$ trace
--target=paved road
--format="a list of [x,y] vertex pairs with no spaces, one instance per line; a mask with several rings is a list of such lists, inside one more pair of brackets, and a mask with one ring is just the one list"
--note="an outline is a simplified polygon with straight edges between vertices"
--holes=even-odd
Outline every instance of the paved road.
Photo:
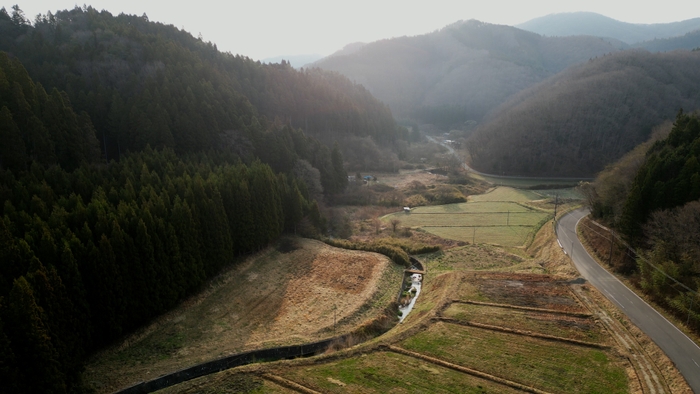
[[558,238],[565,251],[571,256],[576,267],[582,275],[586,279],[627,315],[631,321],[652,339],[676,365],[688,383],[695,393],[700,393],[700,348],[685,335],[623,284],[599,265],[585,250],[579,241],[575,231],[578,221],[589,213],[587,209],[579,209],[568,214],[561,218],[557,226]]
[[469,172],[485,177],[490,178],[512,180],[541,180],[545,182],[548,181],[565,181],[569,182],[588,181],[594,179],[592,178],[564,177],[533,177],[521,176],[499,175],[489,174],[478,171],[472,168],[464,161],[462,159],[452,146],[441,141],[431,136],[426,136],[426,138],[432,142],[443,146],[448,149],[449,153],[458,158],[462,164],[462,167]]

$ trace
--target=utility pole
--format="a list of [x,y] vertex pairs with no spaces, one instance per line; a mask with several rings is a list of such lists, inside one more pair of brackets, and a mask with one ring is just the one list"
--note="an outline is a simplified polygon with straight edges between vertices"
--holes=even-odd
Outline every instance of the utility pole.
[[574,249],[574,242],[572,239],[571,246],[571,258],[573,261]]
[[472,243],[474,246],[475,242],[475,233],[476,227],[473,227],[473,239]]
[[555,194],[555,203],[554,216],[554,220],[556,223],[556,218],[558,203],[558,194]]
[[509,226],[509,211],[508,209],[507,218],[507,226]]

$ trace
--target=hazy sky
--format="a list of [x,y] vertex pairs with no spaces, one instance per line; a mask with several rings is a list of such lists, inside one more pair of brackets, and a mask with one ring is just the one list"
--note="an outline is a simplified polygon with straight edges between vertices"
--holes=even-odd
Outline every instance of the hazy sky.
[[[88,3],[98,10],[106,10],[115,15],[122,13],[141,15],[146,12],[150,20],[175,25],[216,44],[219,49],[259,59],[281,55],[310,54],[329,54],[352,42],[370,42],[385,38],[428,33],[458,20],[477,19],[489,23],[513,25],[551,13],[585,11],[596,12],[622,21],[634,23],[662,23],[700,17],[700,1],[670,0],[651,2],[608,0],[466,0],[459,1],[363,0],[342,1],[328,0],[219,0],[177,1],[121,0],[94,0]],[[16,0],[20,7],[31,20],[39,13],[74,8],[77,3],[73,0]],[[0,0],[9,11],[15,1]]]

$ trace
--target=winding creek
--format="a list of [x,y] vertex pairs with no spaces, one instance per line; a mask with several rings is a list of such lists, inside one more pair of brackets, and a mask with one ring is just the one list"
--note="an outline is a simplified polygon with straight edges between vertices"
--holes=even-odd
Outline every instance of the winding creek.
[[412,293],[415,289],[415,293],[412,297],[407,305],[403,306],[399,306],[400,317],[399,318],[399,323],[402,323],[405,318],[406,318],[413,308],[418,297],[421,291],[422,283],[422,274],[415,273],[410,276],[410,288],[407,292]]

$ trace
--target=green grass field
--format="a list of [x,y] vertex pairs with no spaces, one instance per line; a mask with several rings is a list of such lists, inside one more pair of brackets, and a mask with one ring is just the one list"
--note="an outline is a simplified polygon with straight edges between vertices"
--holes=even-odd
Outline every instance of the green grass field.
[[501,245],[506,246],[519,246],[524,244],[528,237],[533,232],[533,227],[508,227],[505,226],[501,227],[427,227],[423,227],[424,230],[440,237],[448,239],[452,239],[465,242],[481,244],[480,243]]
[[[420,228],[431,233],[444,238],[467,242],[486,243],[507,246],[519,246],[524,244],[527,239],[551,213],[531,208],[513,201],[476,201],[464,203],[418,207],[414,209],[409,213],[399,212],[385,216],[381,219],[388,223],[395,219],[399,220],[402,227]],[[499,192],[497,190],[491,193],[514,194],[510,191]]]
[[568,199],[579,200],[585,197],[575,188],[551,189],[524,190],[506,186],[499,186],[487,193],[479,195],[470,196],[469,201],[479,202],[490,201],[501,201],[522,202],[550,198],[557,196],[561,199]]
[[478,248],[467,245],[420,256],[420,260],[434,272],[461,271],[506,271],[517,270],[522,272],[524,265],[532,265],[531,261],[514,254],[504,251],[501,247],[492,245],[482,245]]
[[519,335],[505,333],[444,323],[436,323],[424,331],[404,341],[401,346],[406,349],[499,376],[503,378],[550,392],[561,393],[627,393],[627,376],[625,370],[605,352],[598,349],[576,346]]
[[519,391],[489,381],[406,356],[389,352],[375,352],[358,357],[340,360],[312,366],[293,369],[282,375],[286,378],[323,393],[488,393],[514,393]]

